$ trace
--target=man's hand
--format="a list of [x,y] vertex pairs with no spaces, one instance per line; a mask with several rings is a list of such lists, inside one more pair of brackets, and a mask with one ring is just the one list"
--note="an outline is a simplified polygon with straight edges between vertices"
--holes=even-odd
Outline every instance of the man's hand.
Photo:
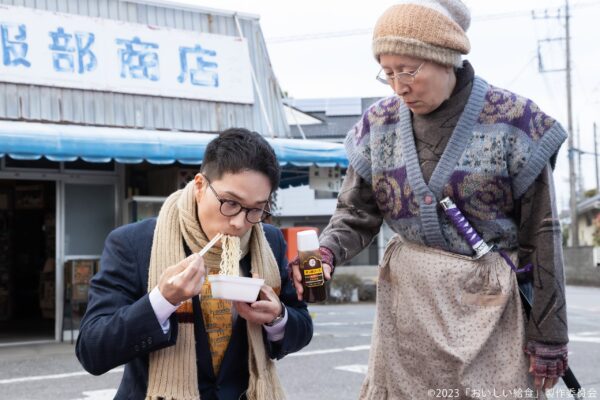
[[205,277],[205,271],[203,258],[197,254],[193,254],[177,264],[169,267],[164,271],[159,280],[158,287],[163,297],[173,305],[177,305],[199,294]]
[[234,304],[240,316],[250,322],[260,325],[269,323],[282,313],[283,309],[283,305],[277,295],[270,286],[263,285],[259,294],[259,300],[249,304],[248,303],[235,301]]

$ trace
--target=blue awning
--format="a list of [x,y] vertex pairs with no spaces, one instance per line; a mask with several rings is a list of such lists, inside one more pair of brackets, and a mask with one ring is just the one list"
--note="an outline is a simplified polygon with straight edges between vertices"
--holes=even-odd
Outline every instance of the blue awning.
[[[121,163],[140,163],[146,161],[155,164],[170,164],[176,162],[194,165],[201,164],[206,146],[216,136],[215,134],[100,127],[7,121],[0,121],[0,157],[6,155],[19,160],[35,160],[44,157],[52,161],[69,162],[80,158],[88,162],[108,162],[112,160]],[[346,168],[348,164],[343,144],[310,140],[284,139],[272,139],[266,138],[273,147],[279,160],[282,165],[289,164],[300,167],[313,165],[322,166],[338,166]]]

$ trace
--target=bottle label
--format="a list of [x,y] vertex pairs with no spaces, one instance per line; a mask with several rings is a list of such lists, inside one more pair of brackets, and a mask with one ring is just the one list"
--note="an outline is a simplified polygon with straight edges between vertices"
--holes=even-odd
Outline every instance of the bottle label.
[[304,286],[309,288],[323,286],[325,282],[324,279],[323,270],[321,260],[315,257],[310,257],[303,262],[303,268]]

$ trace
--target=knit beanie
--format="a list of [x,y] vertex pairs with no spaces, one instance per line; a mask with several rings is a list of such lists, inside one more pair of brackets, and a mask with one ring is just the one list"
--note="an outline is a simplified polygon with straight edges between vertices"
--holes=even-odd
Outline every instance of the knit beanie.
[[461,63],[461,54],[467,54],[470,50],[470,44],[466,32],[470,24],[470,10],[459,0],[405,0],[387,9],[379,18],[374,28],[372,47],[374,55],[378,62],[380,54],[395,54],[424,59],[444,65],[451,65],[459,67]]

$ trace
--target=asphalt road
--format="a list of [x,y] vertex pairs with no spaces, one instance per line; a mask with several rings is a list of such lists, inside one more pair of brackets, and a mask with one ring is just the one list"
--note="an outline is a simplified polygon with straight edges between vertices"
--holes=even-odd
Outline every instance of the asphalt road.
[[[300,352],[289,356],[277,363],[279,372],[289,400],[330,400],[356,399],[366,372],[374,311],[374,304],[363,304],[314,306],[310,307],[315,326],[315,336],[309,346]],[[69,344],[39,344],[19,347],[0,347],[0,399],[30,399],[101,400],[112,399],[120,380],[122,369],[118,368],[100,377],[94,377],[84,372],[73,355],[73,346]],[[570,330],[570,364],[587,392],[584,398],[600,398],[600,288],[567,287],[567,292]],[[559,386],[555,393],[548,394],[550,399],[568,398],[563,386]]]

